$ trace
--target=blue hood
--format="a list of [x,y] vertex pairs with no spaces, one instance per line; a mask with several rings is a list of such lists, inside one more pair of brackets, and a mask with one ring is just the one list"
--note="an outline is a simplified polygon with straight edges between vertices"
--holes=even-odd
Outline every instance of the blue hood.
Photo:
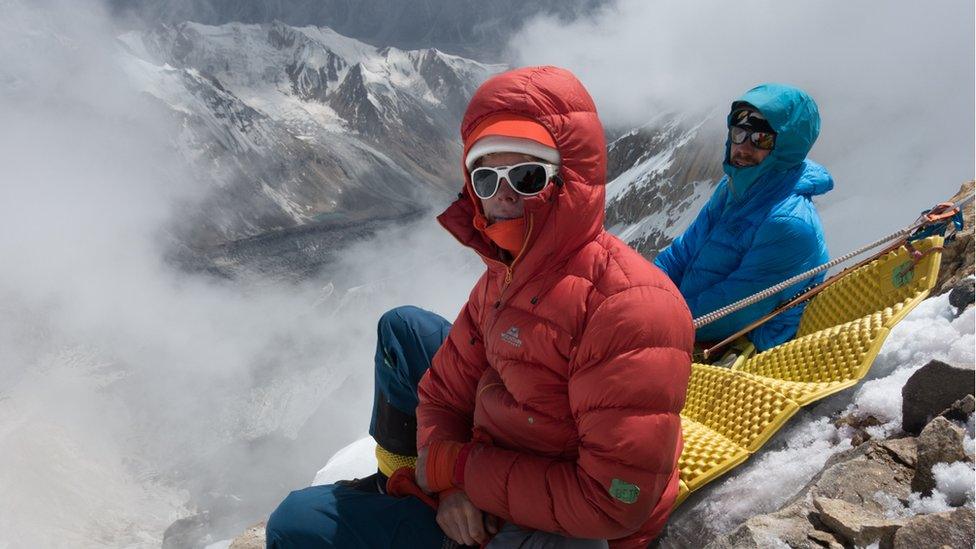
[[817,195],[821,195],[833,189],[834,183],[832,176],[823,166],[811,160],[805,160],[802,173],[794,188],[794,193],[800,195],[809,197]]
[[[731,144],[727,137],[725,157],[723,164],[724,172],[729,176],[737,194],[743,193],[762,177],[769,173],[786,171],[802,163],[817,139],[820,129],[820,118],[817,105],[810,96],[798,88],[781,84],[761,84],[747,92],[732,104],[734,109],[741,103],[747,103],[760,111],[777,133],[775,148],[763,162],[756,166],[741,168],[730,165],[729,158]],[[830,188],[810,194],[821,194]],[[731,122],[731,111],[727,119],[727,124]]]

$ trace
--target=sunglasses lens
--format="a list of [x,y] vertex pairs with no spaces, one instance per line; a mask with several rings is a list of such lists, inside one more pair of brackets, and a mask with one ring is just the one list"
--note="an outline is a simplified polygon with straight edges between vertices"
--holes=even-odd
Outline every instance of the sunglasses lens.
[[525,164],[511,169],[508,174],[509,179],[514,189],[523,194],[530,195],[536,194],[542,191],[548,180],[545,166],[538,164]]
[[748,131],[742,128],[735,126],[729,127],[729,135],[730,141],[734,144],[740,144],[744,142],[749,135]]
[[735,126],[729,127],[729,139],[734,144],[739,144],[744,143],[748,138],[754,147],[764,150],[772,150],[775,145],[775,140],[776,134],[768,132],[754,132]]
[[471,179],[473,188],[476,195],[480,198],[487,199],[493,196],[497,190],[498,182],[498,174],[493,169],[485,168],[478,168],[471,172]]
[[765,150],[772,150],[775,143],[775,134],[764,132],[756,132],[751,134],[750,138],[753,145],[757,148]]

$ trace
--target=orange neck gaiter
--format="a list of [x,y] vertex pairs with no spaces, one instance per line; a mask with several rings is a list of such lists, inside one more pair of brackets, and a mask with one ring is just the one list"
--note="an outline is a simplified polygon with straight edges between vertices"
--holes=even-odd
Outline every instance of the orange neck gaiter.
[[521,250],[525,239],[525,222],[524,217],[516,219],[500,221],[488,225],[486,218],[479,214],[476,214],[475,221],[475,227],[481,231],[488,238],[502,249],[506,251],[515,258]]

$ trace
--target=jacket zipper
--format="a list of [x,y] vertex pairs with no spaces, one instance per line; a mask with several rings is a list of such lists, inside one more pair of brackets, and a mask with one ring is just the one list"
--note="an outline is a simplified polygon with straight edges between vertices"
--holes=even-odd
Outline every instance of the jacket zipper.
[[506,267],[506,274],[502,290],[502,294],[500,294],[499,299],[500,301],[501,296],[512,280],[513,276],[513,270],[516,263],[523,255],[528,245],[528,241],[533,229],[533,222],[534,218],[531,213],[529,216],[529,223],[525,241],[517,256],[513,260],[511,264]]
[[[510,265],[506,265],[503,261],[488,257],[475,250],[477,254],[486,260],[502,265],[507,269],[501,290],[492,314],[491,324],[485,332],[486,333],[493,327],[501,307],[502,298],[505,292],[512,280],[514,267],[517,262],[522,256],[526,250],[532,233],[534,222],[534,217],[531,213],[529,216],[529,223],[527,233],[527,237],[519,253],[513,260]],[[459,239],[451,230],[447,231],[463,246],[469,247]]]

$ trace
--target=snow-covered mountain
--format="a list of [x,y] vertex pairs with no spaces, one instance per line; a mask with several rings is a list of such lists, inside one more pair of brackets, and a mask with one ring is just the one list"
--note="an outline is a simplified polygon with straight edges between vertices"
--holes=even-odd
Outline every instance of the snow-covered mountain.
[[721,176],[724,137],[713,129],[722,127],[713,114],[695,118],[687,116],[665,116],[628,132],[608,145],[608,175],[606,224],[609,229],[645,256],[652,258],[688,226],[708,199]]
[[402,217],[455,190],[460,149],[456,130],[468,97],[490,73],[502,69],[430,49],[406,51],[390,47],[376,48],[322,27],[296,28],[279,22],[256,25],[233,23],[217,26],[196,24],[160,25],[146,32],[130,31],[119,38],[124,47],[123,61],[136,86],[183,123],[178,146],[215,186],[182,235],[195,244],[212,244],[337,218],[352,220]]
[[[377,48],[323,27],[292,27],[282,23],[206,25],[189,22],[122,34],[127,70],[135,84],[183,125],[178,147],[214,185],[182,229],[183,240],[204,248],[284,229],[310,227],[324,223],[355,224],[408,217],[438,200],[446,200],[457,187],[458,121],[476,85],[503,66],[487,65],[432,49],[408,51],[390,47]],[[664,115],[615,139],[609,146],[607,227],[650,258],[686,227],[721,177],[722,136],[708,129],[719,126],[711,114],[697,117]]]

